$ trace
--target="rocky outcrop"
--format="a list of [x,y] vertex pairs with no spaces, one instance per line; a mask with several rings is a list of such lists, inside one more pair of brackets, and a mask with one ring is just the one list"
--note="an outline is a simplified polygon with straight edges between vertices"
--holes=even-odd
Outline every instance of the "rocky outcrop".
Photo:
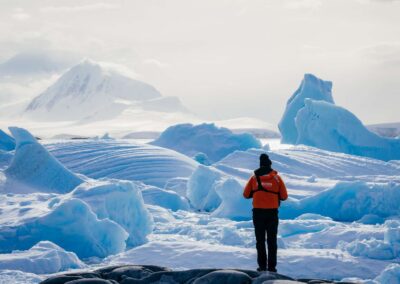
[[174,271],[168,268],[149,265],[124,265],[122,266],[114,266],[102,268],[91,272],[82,272],[61,274],[42,281],[40,284],[82,284],[86,283],[95,284],[136,284],[164,283],[206,284],[248,284],[292,284],[311,283],[315,284],[320,283],[340,283],[330,281],[315,279],[295,279],[276,273],[265,272],[261,273],[249,270],[231,269],[195,269],[179,271]]

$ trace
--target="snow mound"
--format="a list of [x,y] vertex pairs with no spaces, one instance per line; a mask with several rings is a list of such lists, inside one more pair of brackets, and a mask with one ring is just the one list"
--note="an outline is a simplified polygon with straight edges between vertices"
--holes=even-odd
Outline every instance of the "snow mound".
[[82,179],[67,169],[56,159],[25,129],[14,127],[9,128],[16,141],[16,148],[14,157],[9,167],[4,171],[7,178],[7,184],[4,186],[5,190],[17,193],[42,191],[43,192],[52,192],[63,193],[68,192],[84,181]]
[[146,236],[153,231],[153,218],[145,207],[141,191],[141,185],[132,182],[116,180],[100,180],[95,182],[87,182],[77,187],[71,194],[71,198],[77,198],[87,203],[99,219],[110,220],[121,226],[129,235],[126,242],[129,247],[140,245],[147,241]]
[[215,169],[203,165],[199,165],[189,179],[187,187],[187,198],[189,199],[190,203],[195,209],[207,211],[212,211],[216,209],[221,203],[221,199],[215,190],[216,182],[222,178],[223,174],[219,171]]
[[211,162],[215,162],[223,158],[229,154],[237,150],[246,150],[252,148],[261,148],[261,143],[255,137],[250,134],[235,134],[227,128],[221,128],[217,127],[213,124],[208,124],[204,123],[199,125],[185,124],[179,124],[168,128],[161,134],[159,138],[152,142],[151,144],[175,150],[191,157],[195,156],[200,152],[207,155]]
[[370,157],[387,161],[400,159],[400,140],[388,138],[384,138],[373,133],[368,130],[357,117],[347,110],[330,103],[306,99],[304,107],[298,111],[296,118],[296,127],[298,134],[295,144],[304,144],[335,152],[341,152],[356,155]]
[[83,140],[78,141],[69,141],[45,145],[53,155],[58,159],[67,167],[73,171],[96,179],[104,177],[136,181],[140,181],[146,184],[163,188],[169,179],[180,177],[187,177],[191,175],[196,168],[198,164],[194,161],[186,156],[171,150],[145,144],[136,143],[132,141],[110,140]]
[[74,252],[81,258],[92,257],[92,256],[103,257],[123,251],[126,246],[125,242],[128,237],[128,233],[118,224],[108,219],[99,220],[88,205],[80,199],[69,199],[63,201],[46,213],[39,216],[27,218],[20,220],[18,225],[2,225],[0,228],[0,252],[5,253],[14,250],[25,250],[29,248],[40,241],[45,240],[51,241],[66,250]]
[[8,269],[9,270],[17,270],[39,274],[53,273],[67,270],[69,269],[84,268],[86,265],[78,259],[75,253],[66,251],[53,243],[48,241],[41,241],[28,250],[24,251],[15,251],[10,254],[0,254],[0,270]]
[[299,110],[304,107],[306,98],[310,98],[314,100],[319,100],[334,103],[331,92],[332,86],[332,82],[328,81],[324,81],[311,74],[305,74],[300,86],[290,98],[287,103],[285,111],[283,116],[278,126],[282,136],[282,143],[295,144],[297,140],[298,132],[295,123],[295,119]]
[[0,150],[9,151],[14,150],[15,148],[15,142],[14,138],[10,136],[0,129]]
[[400,200],[400,184],[394,183],[372,184],[368,184],[364,182],[340,182],[333,187],[313,196],[305,198],[299,201],[294,200],[283,202],[281,207],[280,214],[281,217],[291,219],[304,213],[314,213],[333,218],[334,220],[348,222],[360,220],[365,215],[372,214],[384,218],[392,216],[398,216],[400,213],[400,209],[398,205]]

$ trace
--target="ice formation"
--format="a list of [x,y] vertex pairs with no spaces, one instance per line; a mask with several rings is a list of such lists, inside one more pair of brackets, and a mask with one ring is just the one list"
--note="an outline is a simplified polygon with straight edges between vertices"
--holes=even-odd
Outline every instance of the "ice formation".
[[94,181],[85,183],[79,186],[70,194],[72,198],[77,198],[87,203],[99,219],[110,220],[121,226],[129,235],[126,243],[130,247],[140,245],[146,242],[147,235],[152,232],[153,226],[153,220],[145,206],[141,191],[141,185],[130,181],[114,180],[101,180],[94,182]]
[[400,199],[400,184],[395,183],[369,184],[357,181],[355,182],[341,182],[331,188],[313,196],[305,198],[299,201],[287,201],[282,204],[281,213],[281,217],[290,219],[305,213],[314,213],[333,218],[335,220],[348,222],[358,220],[366,215],[373,214],[380,217],[385,218],[392,216],[398,216],[400,212],[398,204]]
[[70,269],[83,268],[87,265],[80,261],[76,254],[72,252],[68,252],[51,242],[47,241],[41,241],[28,250],[24,251],[15,251],[10,254],[0,254],[0,270],[20,270],[38,274],[53,273]]
[[15,149],[15,142],[14,138],[10,136],[0,129],[0,150],[9,151]]
[[322,80],[311,74],[305,74],[300,86],[290,98],[287,103],[285,111],[281,120],[278,125],[281,133],[282,139],[282,143],[295,144],[297,141],[298,131],[295,124],[295,119],[299,110],[304,107],[306,98],[334,103],[331,92],[332,86],[332,82]]
[[180,195],[173,191],[159,188],[151,186],[144,186],[141,191],[145,202],[147,204],[157,205],[165,208],[170,209],[173,211],[182,210],[188,210],[190,206],[186,198]]
[[185,124],[180,124],[170,127],[163,132],[160,137],[151,143],[151,144],[175,150],[191,157],[195,156],[200,152],[205,154],[209,158],[210,162],[215,162],[223,158],[236,150],[246,150],[252,148],[261,148],[261,143],[255,137],[250,134],[234,134],[229,129],[216,127],[214,124],[208,124],[204,123],[199,125]]
[[28,216],[21,220],[16,224],[5,224],[0,227],[0,251],[7,254],[13,250],[25,250],[42,240],[47,240],[56,244],[66,250],[74,252],[81,258],[91,257],[92,256],[103,257],[123,251],[126,246],[126,241],[128,234],[120,225],[108,219],[99,220],[88,205],[84,201],[77,199],[68,199],[55,206],[47,212],[38,216]]
[[43,191],[41,192],[51,192],[64,193],[70,191],[84,181],[66,168],[45,149],[29,132],[24,129],[15,127],[10,127],[11,132],[16,141],[16,148],[14,157],[10,165],[5,171],[7,178],[7,183],[4,187],[5,191],[10,191],[14,193]]

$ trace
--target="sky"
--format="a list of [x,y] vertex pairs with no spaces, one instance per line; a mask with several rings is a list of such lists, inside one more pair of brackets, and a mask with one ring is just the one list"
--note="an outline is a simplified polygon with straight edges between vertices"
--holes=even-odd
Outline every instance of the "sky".
[[15,54],[32,50],[47,53],[55,52],[89,58],[95,60],[115,63],[130,69],[137,78],[153,85],[165,96],[178,96],[189,109],[207,119],[227,119],[237,117],[254,117],[277,124],[283,113],[286,102],[299,85],[305,73],[311,73],[325,80],[333,81],[333,95],[336,103],[352,111],[366,124],[400,121],[399,107],[400,101],[400,0],[253,0],[249,1],[233,0],[172,0],[166,1],[144,0],[119,1],[51,0],[0,0],[0,62],[4,62]]

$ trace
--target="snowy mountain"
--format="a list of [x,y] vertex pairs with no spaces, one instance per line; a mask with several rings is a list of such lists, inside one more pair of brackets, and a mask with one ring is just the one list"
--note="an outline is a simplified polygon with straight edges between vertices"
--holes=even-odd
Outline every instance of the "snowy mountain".
[[162,112],[181,111],[185,111],[178,98],[162,97],[160,93],[152,86],[146,83],[133,79],[130,74],[114,66],[102,64],[89,60],[85,60],[70,69],[45,91],[31,101],[25,111],[25,115],[36,120],[42,120],[75,121],[79,120],[92,121],[109,119],[119,116],[125,109],[155,109]]
[[370,125],[367,125],[367,128],[371,131],[381,136],[385,137],[389,137],[393,138],[400,137],[400,122],[396,122],[392,123],[386,123]]

